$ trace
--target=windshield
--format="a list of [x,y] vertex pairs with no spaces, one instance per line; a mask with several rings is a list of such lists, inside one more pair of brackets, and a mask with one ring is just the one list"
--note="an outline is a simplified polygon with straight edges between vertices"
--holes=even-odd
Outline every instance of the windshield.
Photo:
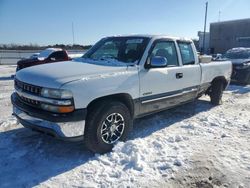
[[101,40],[92,47],[88,52],[84,54],[83,58],[89,58],[95,60],[110,60],[110,59],[126,63],[136,63],[140,60],[147,45],[149,40],[149,38],[143,37],[108,37],[110,38],[105,38]]
[[42,51],[41,51],[38,56],[38,59],[46,59],[48,57],[50,57],[48,56],[56,50],[51,49],[47,49]]
[[225,54],[225,57],[229,59],[246,59],[250,58],[250,50],[243,50],[239,51],[230,51]]

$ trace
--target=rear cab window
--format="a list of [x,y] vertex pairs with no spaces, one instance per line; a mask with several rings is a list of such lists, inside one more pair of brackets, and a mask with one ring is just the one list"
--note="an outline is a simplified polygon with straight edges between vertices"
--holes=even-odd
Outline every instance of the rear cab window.
[[53,52],[50,56],[50,58],[52,58],[56,60],[63,60],[67,58],[66,53],[65,55],[64,51],[55,51],[57,52]]
[[194,65],[195,63],[195,59],[193,50],[191,42],[178,42],[178,45],[179,47],[182,60],[182,64],[185,65]]

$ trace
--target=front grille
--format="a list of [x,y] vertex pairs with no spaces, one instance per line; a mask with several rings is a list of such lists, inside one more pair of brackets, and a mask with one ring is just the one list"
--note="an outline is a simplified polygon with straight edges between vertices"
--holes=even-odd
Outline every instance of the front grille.
[[22,96],[19,96],[19,100],[24,103],[28,105],[32,105],[31,106],[39,108],[41,103],[40,102],[40,101],[33,100]]
[[31,94],[40,95],[41,91],[42,88],[38,86],[36,86],[22,82],[16,79],[15,80],[15,88],[24,92],[30,93]]
[[[36,86],[22,82],[16,79],[15,80],[15,88],[20,91],[34,95],[36,95],[40,96],[41,90],[42,88],[38,86]],[[38,108],[40,108],[40,104],[41,104],[39,101],[30,99],[23,96],[18,96],[19,100],[24,103],[31,106]]]

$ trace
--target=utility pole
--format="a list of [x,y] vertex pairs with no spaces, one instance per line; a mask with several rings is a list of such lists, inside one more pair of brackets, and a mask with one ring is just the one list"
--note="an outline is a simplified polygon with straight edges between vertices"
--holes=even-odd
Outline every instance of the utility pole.
[[72,21],[72,34],[73,44],[73,46],[75,42],[74,29],[74,25]]
[[203,54],[205,54],[205,43],[206,29],[207,16],[208,2],[206,2],[206,6],[205,15],[204,30],[203,37]]

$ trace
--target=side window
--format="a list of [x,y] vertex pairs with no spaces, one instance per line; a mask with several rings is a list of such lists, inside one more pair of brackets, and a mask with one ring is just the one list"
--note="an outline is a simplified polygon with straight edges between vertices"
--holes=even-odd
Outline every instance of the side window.
[[56,51],[58,52],[53,52],[50,56],[50,58],[57,60],[64,60],[65,56],[65,55],[63,51]]
[[159,56],[167,58],[168,66],[177,66],[179,65],[178,62],[177,54],[175,44],[173,41],[160,41],[156,43],[153,49],[150,57]]
[[191,43],[182,42],[178,42],[178,44],[180,51],[182,59],[182,60],[183,65],[190,65],[195,64],[195,60],[193,50],[191,44]]

